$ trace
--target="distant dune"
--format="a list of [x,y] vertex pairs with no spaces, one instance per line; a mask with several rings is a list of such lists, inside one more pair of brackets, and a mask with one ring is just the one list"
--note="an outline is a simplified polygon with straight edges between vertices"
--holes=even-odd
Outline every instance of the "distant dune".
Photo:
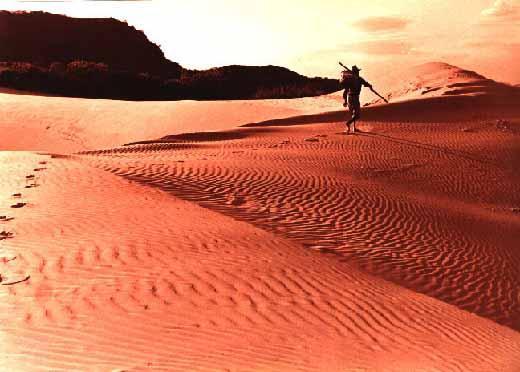
[[185,132],[211,131],[228,129],[249,123],[290,116],[329,111],[342,106],[334,96],[326,96],[287,100],[219,101],[132,102],[120,101],[37,96],[18,91],[9,91],[4,93],[0,92],[0,109],[3,114],[0,118],[0,150],[28,150],[64,153],[115,147],[126,143],[144,140],[152,140],[167,134],[179,134]]
[[[4,113],[0,121],[0,129],[4,134],[0,139],[0,148],[12,150],[27,150],[50,151],[64,153],[115,147],[126,143],[157,139],[167,135],[191,132],[224,130],[240,126],[289,125],[322,122],[337,122],[347,119],[342,104],[341,93],[291,100],[271,100],[203,102],[191,101],[163,102],[133,102],[34,96],[11,90],[8,95],[0,93],[0,106]],[[391,105],[382,105],[378,102],[364,109],[363,118],[370,121],[409,121],[424,122],[470,120],[490,120],[505,119],[519,114],[520,89],[483,78],[477,74],[444,64],[435,63],[421,66],[414,70],[409,83],[401,83],[408,88],[399,88],[391,98]]]
[[[489,94],[494,95],[501,94],[507,94],[510,90],[514,94],[514,89],[509,85],[496,82],[481,75],[473,71],[466,70],[443,62],[432,62],[419,65],[412,68],[400,71],[387,82],[390,89],[385,95],[393,102],[407,100],[436,97],[447,95],[478,94]],[[373,101],[378,103],[383,102],[379,99]]]

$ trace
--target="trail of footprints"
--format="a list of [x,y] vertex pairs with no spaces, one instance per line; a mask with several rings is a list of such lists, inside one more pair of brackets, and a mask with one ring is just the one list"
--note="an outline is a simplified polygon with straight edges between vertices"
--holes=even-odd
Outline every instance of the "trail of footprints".
[[[25,175],[25,183],[24,185],[25,189],[30,189],[35,188],[41,185],[41,178],[39,174],[47,169],[45,166],[48,163],[45,161],[40,161],[39,163],[40,167],[34,168],[34,174]],[[0,242],[9,239],[15,238],[14,232],[5,229],[3,226],[7,226],[10,221],[14,220],[14,217],[7,215],[0,215],[0,238]],[[16,277],[10,278],[0,270],[0,284],[3,286],[10,286],[22,283],[28,281],[31,276],[29,275],[17,275]],[[10,195],[14,203],[9,207],[13,209],[21,209],[28,205],[25,195],[19,191]],[[19,256],[13,256],[9,257],[0,257],[0,263],[5,266],[8,264],[17,260]],[[0,253],[2,249],[0,245]]]

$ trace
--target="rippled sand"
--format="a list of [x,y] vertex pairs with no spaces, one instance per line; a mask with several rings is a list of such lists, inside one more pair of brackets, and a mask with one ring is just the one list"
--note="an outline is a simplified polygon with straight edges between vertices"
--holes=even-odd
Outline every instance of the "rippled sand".
[[[63,150],[52,151],[48,136],[43,142],[48,151],[64,155],[47,155],[26,152],[0,152],[0,370],[516,371],[520,365],[520,179],[517,170],[520,157],[518,105],[489,96],[448,96],[367,108],[358,135],[343,136],[343,111],[261,122],[255,119],[242,129],[181,135],[157,129],[157,140],[143,136],[146,141],[126,146],[102,146],[105,140],[87,133],[95,133],[95,127],[76,132],[97,149],[67,156]],[[56,137],[56,149],[65,149],[71,142],[64,137]]]

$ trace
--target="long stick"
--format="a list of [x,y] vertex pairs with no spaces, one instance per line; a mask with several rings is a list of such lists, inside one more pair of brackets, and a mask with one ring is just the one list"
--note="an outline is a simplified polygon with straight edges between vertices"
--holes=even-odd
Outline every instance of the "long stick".
[[[381,95],[371,87],[370,86],[370,90],[375,94],[382,99],[387,103],[389,103],[387,99]],[[345,69],[350,72],[352,72],[352,70],[350,69],[341,62],[339,62],[339,65]]]
[[351,69],[346,66],[341,62],[339,62],[339,65],[345,69],[350,72],[353,72],[350,70]]
[[371,87],[370,86],[370,90],[375,94],[382,99],[387,103],[389,103],[387,99],[381,95]]

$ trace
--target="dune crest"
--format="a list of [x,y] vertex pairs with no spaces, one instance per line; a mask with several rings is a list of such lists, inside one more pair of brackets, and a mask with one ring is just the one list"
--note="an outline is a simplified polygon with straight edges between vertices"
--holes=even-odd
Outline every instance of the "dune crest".
[[[468,70],[442,62],[431,62],[412,67],[403,71],[396,71],[396,75],[391,75],[385,79],[384,85],[386,90],[385,95],[392,102],[397,102],[446,96],[477,95],[506,96],[512,92],[516,96],[514,87],[507,84],[497,82],[481,75],[474,71]],[[370,103],[382,103],[381,99],[374,99]]]

